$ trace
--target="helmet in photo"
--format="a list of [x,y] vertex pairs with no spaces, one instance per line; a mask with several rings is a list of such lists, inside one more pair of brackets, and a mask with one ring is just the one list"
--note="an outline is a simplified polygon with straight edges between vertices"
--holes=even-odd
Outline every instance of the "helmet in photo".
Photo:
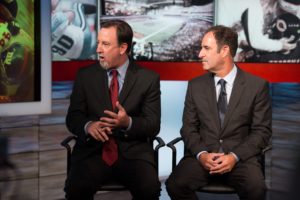
[[293,37],[292,41],[290,41],[290,43],[294,43],[297,42],[300,36],[300,19],[294,15],[289,13],[284,13],[276,18],[273,22],[271,27],[271,31],[270,38],[275,39],[280,39],[284,37],[287,38]]
[[0,6],[7,11],[8,11],[12,18],[16,18],[18,11],[18,5],[16,0],[0,0]]
[[299,18],[300,18],[300,1],[298,0],[278,0],[278,3],[281,9],[289,13],[293,14]]

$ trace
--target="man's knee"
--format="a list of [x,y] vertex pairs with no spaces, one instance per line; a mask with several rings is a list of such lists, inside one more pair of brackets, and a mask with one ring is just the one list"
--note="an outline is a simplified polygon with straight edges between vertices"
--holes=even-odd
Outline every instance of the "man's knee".
[[167,192],[170,194],[171,194],[175,193],[173,192],[176,191],[178,187],[175,182],[174,178],[170,175],[168,179],[167,179],[165,183]]
[[65,184],[64,190],[66,195],[66,199],[69,200],[73,200],[86,199],[88,200],[93,199],[93,196],[95,192],[92,185],[89,183],[82,181],[75,181],[67,180]]
[[153,180],[141,183],[142,184],[139,184],[131,191],[133,196],[134,196],[134,199],[141,199],[148,200],[146,199],[152,200],[156,199],[158,200],[160,195],[161,189],[161,184],[158,179],[153,179]]
[[258,180],[250,179],[244,184],[243,183],[243,188],[241,192],[240,193],[241,199],[243,199],[243,197],[247,199],[254,200],[263,200],[265,199],[266,191],[266,187],[265,182],[262,178],[262,180]]
[[[143,193],[144,193],[144,200],[147,196],[149,199],[159,199],[160,194],[161,190],[161,185],[159,181],[158,181],[154,183],[152,183],[152,184],[140,189],[140,192]],[[150,198],[148,197],[152,197],[153,198]]]
[[179,178],[176,178],[171,174],[167,180],[166,181],[166,186],[167,192],[168,192],[170,196],[177,195],[175,194],[180,193],[184,190],[186,190],[189,184]]

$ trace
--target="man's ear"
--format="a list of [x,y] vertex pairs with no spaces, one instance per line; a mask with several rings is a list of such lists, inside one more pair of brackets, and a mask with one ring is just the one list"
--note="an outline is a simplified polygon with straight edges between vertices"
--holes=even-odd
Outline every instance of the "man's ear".
[[228,45],[224,45],[221,50],[221,53],[223,57],[230,56],[230,47]]
[[120,46],[120,55],[126,54],[126,51],[128,47],[128,44],[126,43],[122,43]]

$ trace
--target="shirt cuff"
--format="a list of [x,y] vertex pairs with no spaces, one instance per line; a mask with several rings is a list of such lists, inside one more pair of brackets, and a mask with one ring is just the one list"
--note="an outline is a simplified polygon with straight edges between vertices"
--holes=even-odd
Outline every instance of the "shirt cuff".
[[133,118],[129,117],[129,124],[126,130],[124,131],[129,131],[131,129],[132,125],[132,119]]
[[234,152],[230,152],[230,154],[232,154],[235,158],[237,162],[239,162],[239,158]]
[[197,161],[202,153],[207,153],[207,151],[202,151],[198,153],[196,157]]
[[91,123],[93,122],[91,121],[90,121],[86,123],[84,127],[84,132],[85,130],[86,135],[88,135],[87,126]]

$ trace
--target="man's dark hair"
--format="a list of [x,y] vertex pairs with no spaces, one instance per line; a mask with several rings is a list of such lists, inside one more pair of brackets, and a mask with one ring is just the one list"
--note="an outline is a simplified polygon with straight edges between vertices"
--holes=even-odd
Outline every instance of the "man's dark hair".
[[213,33],[216,40],[217,45],[218,49],[218,52],[220,52],[221,47],[225,46],[223,45],[228,45],[230,49],[230,53],[232,57],[234,57],[236,53],[238,45],[238,36],[236,32],[232,29],[228,27],[221,25],[216,25],[218,26],[213,26],[208,29],[204,34],[204,35],[209,32],[211,32]]
[[111,20],[102,22],[100,28],[105,28],[116,27],[116,31],[117,35],[118,43],[120,45],[124,43],[125,43],[129,46],[128,47],[126,51],[127,54],[130,54],[131,49],[132,45],[133,33],[132,29],[128,23],[124,21],[115,19],[116,20]]

